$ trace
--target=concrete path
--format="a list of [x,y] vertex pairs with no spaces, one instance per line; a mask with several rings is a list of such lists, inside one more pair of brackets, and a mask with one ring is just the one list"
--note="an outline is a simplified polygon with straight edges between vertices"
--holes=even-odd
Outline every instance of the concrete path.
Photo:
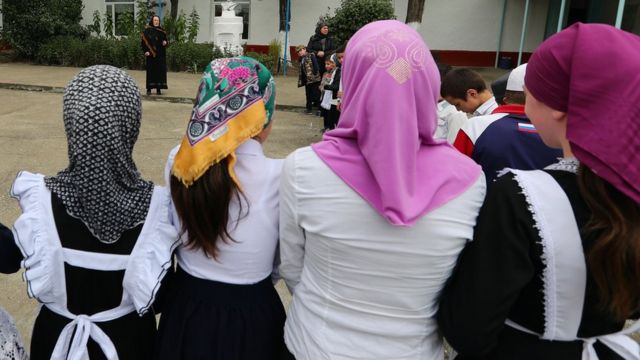
[[[0,88],[15,90],[25,90],[63,93],[64,88],[68,83],[81,69],[73,67],[49,66],[44,66],[19,63],[0,63]],[[156,100],[191,104],[195,94],[201,74],[169,72],[167,81],[169,89],[163,91],[163,95],[156,95],[146,96],[145,81],[145,71],[127,70],[130,75],[135,79],[145,100]],[[297,76],[276,76],[277,102],[277,110],[285,110],[302,111],[305,104],[304,89],[297,88]]]
[[[62,94],[54,93],[0,89],[0,159],[0,222],[10,227],[21,212],[17,202],[9,196],[10,186],[18,171],[25,170],[52,176],[67,165],[67,150],[62,118]],[[191,111],[191,105],[187,104],[152,101],[143,101],[143,115],[142,128],[134,152],[134,159],[144,178],[152,180],[158,184],[163,184],[162,172],[169,150],[179,143],[186,128],[187,119]],[[265,146],[265,152],[269,157],[282,158],[297,148],[306,146],[321,139],[322,118],[291,111],[277,111],[274,115],[274,128]],[[39,308],[37,302],[27,297],[22,272],[12,275],[0,274],[0,304],[16,319],[18,327],[27,346],[30,342],[32,326]],[[276,287],[284,303],[289,304],[290,296],[281,281]],[[60,82],[68,82],[69,78]]]
[[[62,120],[62,90],[80,69],[67,67],[53,67],[16,63],[0,63],[0,158],[0,222],[11,226],[20,213],[17,202],[9,197],[9,190],[17,172],[23,170],[49,175],[53,175],[67,165],[66,141]],[[134,157],[143,177],[163,185],[162,173],[168,151],[179,142],[184,132],[200,75],[169,72],[168,77],[169,89],[161,96],[144,96],[142,129],[134,152]],[[273,133],[265,145],[265,151],[268,156],[282,158],[294,150],[321,140],[322,118],[301,114],[304,104],[304,90],[297,88],[297,76],[276,77],[278,110],[275,114]],[[30,342],[32,325],[38,311],[37,303],[27,297],[25,285],[19,273],[12,275],[0,275],[0,305],[14,316],[27,346]],[[137,82],[144,94],[145,71],[128,71]],[[492,69],[480,69],[490,81],[505,71]],[[277,288],[286,305],[290,300],[289,293],[280,282]]]

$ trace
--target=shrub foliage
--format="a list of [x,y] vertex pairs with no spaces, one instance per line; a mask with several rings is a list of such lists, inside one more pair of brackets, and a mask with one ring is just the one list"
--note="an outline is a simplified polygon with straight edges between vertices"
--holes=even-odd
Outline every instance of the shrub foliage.
[[391,0],[341,0],[341,5],[336,10],[333,16],[327,14],[324,18],[328,25],[330,30],[333,35],[336,42],[340,45],[347,41],[349,38],[363,26],[371,22],[379,20],[395,19],[394,8]]
[[60,36],[70,36],[82,39],[87,38],[88,32],[80,23],[83,6],[82,0],[3,0],[1,9],[3,19],[2,38],[16,50],[18,56],[26,58],[32,58],[43,44],[53,38]]

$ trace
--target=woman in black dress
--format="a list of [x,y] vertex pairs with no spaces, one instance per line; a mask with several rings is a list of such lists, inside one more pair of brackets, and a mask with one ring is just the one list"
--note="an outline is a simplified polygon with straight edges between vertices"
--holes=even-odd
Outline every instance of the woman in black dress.
[[154,15],[142,34],[142,47],[146,60],[146,83],[147,95],[150,95],[152,89],[156,89],[158,95],[161,95],[161,89],[168,89],[167,84],[166,48],[168,45],[167,35],[160,25],[160,18],[156,15]]

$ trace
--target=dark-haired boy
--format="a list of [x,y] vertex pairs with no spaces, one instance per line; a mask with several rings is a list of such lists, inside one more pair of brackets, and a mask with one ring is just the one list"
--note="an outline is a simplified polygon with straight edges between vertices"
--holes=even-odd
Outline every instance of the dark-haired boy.
[[513,70],[509,75],[503,100],[505,104],[496,108],[492,114],[471,118],[467,124],[459,131],[454,143],[454,147],[470,157],[480,165],[485,173],[488,188],[491,186],[499,171],[507,167],[522,170],[540,169],[557,161],[563,155],[560,150],[547,147],[543,142],[532,123],[528,119],[524,111],[525,98],[523,88],[526,69],[526,63]]
[[489,115],[498,105],[493,95],[488,89],[484,80],[480,74],[470,69],[462,68],[450,70],[442,80],[441,89],[441,96],[449,103],[454,106],[459,110],[474,116]]
[[[458,110],[444,99],[440,97],[437,104],[438,121],[436,131],[433,138],[442,139],[446,139],[449,143],[453,144],[458,132],[468,121],[467,114]],[[436,63],[440,74],[440,78],[443,79],[453,68],[449,65],[440,63]]]

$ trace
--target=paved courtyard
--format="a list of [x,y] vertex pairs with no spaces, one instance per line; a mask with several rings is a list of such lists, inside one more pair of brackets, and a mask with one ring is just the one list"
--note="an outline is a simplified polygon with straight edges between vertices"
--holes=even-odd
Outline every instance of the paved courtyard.
[[[0,221],[10,227],[21,212],[17,203],[9,195],[9,189],[18,171],[25,170],[52,176],[67,165],[66,141],[62,120],[62,89],[80,69],[74,68],[38,66],[23,64],[0,64],[0,139]],[[169,73],[169,89],[163,97],[144,98],[142,128],[134,153],[135,160],[143,176],[163,185],[162,173],[167,154],[181,139],[191,107],[188,102],[195,92],[199,75],[180,73]],[[322,118],[301,114],[304,103],[304,91],[296,87],[296,77],[277,77],[277,101],[280,110],[276,111],[273,131],[265,146],[267,156],[282,158],[295,149],[321,140]],[[31,330],[38,311],[37,303],[27,297],[25,285],[22,280],[22,272],[12,275],[0,275],[0,304],[15,318],[26,344],[30,343]],[[286,306],[291,298],[281,281],[277,288]],[[143,88],[145,76],[143,71],[130,71],[131,75]],[[503,72],[487,68],[485,75],[491,80]]]
[[[50,67],[36,67],[20,64],[0,64],[0,83],[18,84],[54,88],[44,92],[0,89],[0,155],[3,160],[0,164],[0,221],[10,227],[21,212],[17,202],[9,196],[9,189],[18,171],[25,170],[52,176],[67,165],[66,141],[62,120],[62,96],[54,87],[63,87],[79,69]],[[172,147],[179,143],[186,128],[186,122],[191,110],[191,104],[144,100],[143,105],[143,119],[141,132],[133,154],[142,176],[163,185],[162,173],[167,154]],[[282,158],[295,149],[319,141],[321,137],[322,118],[310,116],[294,111],[275,111],[274,128],[265,146],[267,156]],[[13,275],[0,275],[0,304],[15,318],[24,340],[28,344],[30,340],[32,326],[38,311],[37,302],[27,297],[21,272]],[[195,93],[199,76],[188,74],[170,74],[168,97],[188,97],[188,93]],[[289,302],[289,294],[281,282],[278,289],[284,301]],[[133,78],[144,83],[144,72],[132,72]],[[284,83],[284,90],[278,89],[279,94],[286,94],[287,78],[277,83]]]

